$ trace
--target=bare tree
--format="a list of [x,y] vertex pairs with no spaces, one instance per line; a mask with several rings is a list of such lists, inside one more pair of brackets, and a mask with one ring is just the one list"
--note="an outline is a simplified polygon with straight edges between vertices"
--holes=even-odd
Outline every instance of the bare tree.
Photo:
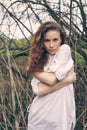
[[[32,100],[33,96],[34,96],[31,89],[30,82],[31,77],[26,75],[27,57],[28,56],[30,49],[30,41],[37,27],[38,26],[44,22],[49,20],[53,20],[61,24],[61,25],[66,31],[68,35],[69,39],[69,43],[72,48],[72,54],[75,61],[75,69],[77,72],[77,81],[75,85],[76,86],[75,90],[77,117],[76,129],[82,130],[86,130],[87,128],[87,79],[87,66],[87,30],[87,1],[85,0],[52,0],[54,1],[48,0],[7,0],[9,1],[4,0],[0,2],[0,15],[1,13],[0,22],[0,45],[1,43],[0,50],[0,104],[0,112],[1,110],[0,117],[0,124],[1,130],[7,129],[18,130],[20,129],[25,130],[27,126],[27,109],[28,105]],[[17,34],[18,36],[20,32],[23,38],[22,39],[18,39]],[[26,41],[26,46],[19,46],[20,42],[24,45]],[[16,53],[12,53],[13,50]]]

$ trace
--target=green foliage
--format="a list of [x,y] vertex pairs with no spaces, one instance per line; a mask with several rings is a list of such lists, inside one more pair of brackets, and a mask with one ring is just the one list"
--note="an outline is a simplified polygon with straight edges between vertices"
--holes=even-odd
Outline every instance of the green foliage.
[[17,39],[19,40],[15,39],[14,40],[15,44],[19,47],[17,48],[23,48],[27,47],[29,43],[26,43],[28,42],[24,39]]
[[86,64],[84,58],[80,53],[76,52],[75,53],[72,49],[72,56],[74,60],[77,65],[84,66]]
[[82,49],[82,50],[85,54],[87,57],[87,49],[83,48]]
[[85,61],[83,56],[77,52],[75,52],[75,57],[78,65],[85,65]]

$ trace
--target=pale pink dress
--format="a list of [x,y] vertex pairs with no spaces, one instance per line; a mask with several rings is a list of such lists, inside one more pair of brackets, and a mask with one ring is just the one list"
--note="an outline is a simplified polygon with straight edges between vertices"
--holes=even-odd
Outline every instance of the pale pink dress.
[[[37,95],[36,96],[33,101],[30,108],[28,116],[28,130],[74,130],[75,124],[75,106],[74,91],[73,84],[71,84],[60,89],[47,95],[43,96],[39,96],[39,94],[38,90],[37,85],[39,81],[35,78],[33,78],[31,83],[33,92]],[[64,44],[62,45],[61,45],[58,51],[55,55],[49,55],[49,59],[48,64],[44,67],[44,71],[49,72],[54,72],[58,80],[62,80],[66,75],[67,73],[73,65],[73,61],[71,55],[71,51],[69,46],[65,44]]]

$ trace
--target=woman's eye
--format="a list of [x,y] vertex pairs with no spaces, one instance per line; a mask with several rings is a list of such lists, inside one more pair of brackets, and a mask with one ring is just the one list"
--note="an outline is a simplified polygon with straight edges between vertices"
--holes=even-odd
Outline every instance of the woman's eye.
[[47,39],[45,39],[44,42],[47,43],[50,41]]
[[54,39],[54,42],[57,42],[58,40],[59,39]]

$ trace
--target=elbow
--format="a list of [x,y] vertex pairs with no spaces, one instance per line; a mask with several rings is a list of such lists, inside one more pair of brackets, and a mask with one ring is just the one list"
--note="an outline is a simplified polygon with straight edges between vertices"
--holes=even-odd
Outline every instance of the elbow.
[[39,90],[39,95],[37,95],[41,97],[42,96],[48,95],[47,94],[44,90],[40,89]]
[[35,95],[38,96],[44,96],[45,94],[44,89],[43,91],[43,87],[42,87],[38,84],[33,86],[32,85],[32,90]]
[[40,83],[37,85],[38,91],[39,92],[35,92],[34,90],[35,95],[40,96],[45,96],[47,91],[45,89],[45,85],[44,87],[42,83]]
[[51,86],[55,85],[57,81],[57,79],[55,78],[50,78],[49,83],[47,83]]
[[42,90],[38,88],[38,90],[37,92],[34,88],[33,90],[33,93],[37,96],[44,96],[45,95],[43,90]]

